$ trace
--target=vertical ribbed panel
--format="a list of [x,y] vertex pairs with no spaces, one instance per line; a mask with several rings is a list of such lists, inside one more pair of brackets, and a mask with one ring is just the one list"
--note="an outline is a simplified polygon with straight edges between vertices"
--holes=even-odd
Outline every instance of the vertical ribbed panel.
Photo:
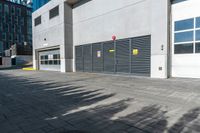
[[131,52],[134,49],[138,49],[138,55],[133,55],[133,52],[131,55],[131,73],[136,74],[134,75],[150,76],[151,60],[150,62],[151,58],[151,37],[149,36],[142,36],[144,37],[140,37],[132,38],[131,43]]
[[114,44],[113,40],[112,42],[107,42],[103,43],[103,49],[104,53],[103,51],[104,59],[103,58],[104,66],[104,72],[114,72],[115,68],[114,70],[115,63],[114,58],[115,60],[114,54],[115,56]]
[[76,46],[75,49],[75,55],[76,57],[75,56],[76,64],[76,71],[83,71],[83,46]]
[[84,71],[87,72],[92,72],[92,45],[90,44],[86,45],[83,45],[83,52],[84,60],[83,58],[84,66]]
[[130,45],[130,39],[124,39],[122,40],[117,40],[116,43],[116,72],[127,73],[131,72],[130,71],[130,47],[129,49]]
[[103,54],[102,43],[97,43],[92,45],[92,49],[93,59],[92,57],[93,61],[93,72],[102,72],[103,70]]

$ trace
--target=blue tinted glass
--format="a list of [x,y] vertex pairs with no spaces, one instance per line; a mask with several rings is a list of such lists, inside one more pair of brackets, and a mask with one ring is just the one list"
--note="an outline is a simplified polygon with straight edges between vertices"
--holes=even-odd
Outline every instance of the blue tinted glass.
[[175,31],[185,30],[189,29],[193,29],[194,27],[194,18],[190,19],[178,21],[175,22]]
[[191,43],[189,44],[183,44],[175,45],[174,53],[177,54],[186,54],[193,53],[193,44]]
[[196,28],[200,28],[200,17],[199,17],[197,18],[196,19]]
[[197,30],[196,33],[196,41],[199,41],[200,39],[200,30]]
[[193,31],[191,31],[187,32],[175,33],[175,41],[174,39],[175,43],[182,42],[193,41]]

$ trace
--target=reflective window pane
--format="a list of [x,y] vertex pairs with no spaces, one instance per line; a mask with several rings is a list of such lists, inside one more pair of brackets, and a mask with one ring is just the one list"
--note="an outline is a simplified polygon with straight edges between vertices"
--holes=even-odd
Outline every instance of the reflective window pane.
[[193,41],[193,31],[191,31],[187,32],[175,33],[175,41],[174,39],[175,43],[183,42],[192,41]]
[[200,39],[200,30],[197,30],[196,33],[196,41],[199,41]]
[[197,18],[196,19],[196,28],[200,28],[200,17],[199,17]]
[[175,22],[175,31],[185,30],[189,29],[193,29],[194,27],[194,18],[190,19],[178,21]]
[[189,43],[187,44],[179,44],[174,46],[175,48],[174,53],[177,54],[186,54],[193,53],[193,43]]
[[195,49],[196,53],[200,53],[200,43],[196,43],[196,51]]

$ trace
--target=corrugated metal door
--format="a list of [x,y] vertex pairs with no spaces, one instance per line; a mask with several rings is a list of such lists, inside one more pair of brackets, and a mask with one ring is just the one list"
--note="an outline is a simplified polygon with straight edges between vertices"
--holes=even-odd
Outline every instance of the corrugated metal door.
[[151,58],[151,37],[149,36],[142,36],[144,37],[140,37],[132,38],[131,43],[131,73],[135,74],[136,75],[146,76],[150,76]]
[[97,43],[92,45],[92,51],[93,57],[92,60],[93,58],[92,64],[93,62],[93,72],[102,72],[103,70],[103,52],[102,43]]
[[75,53],[76,67],[76,71],[83,71],[83,46],[76,46],[75,49]]
[[84,71],[87,72],[92,72],[92,45],[90,44],[86,45],[83,45],[83,56],[84,58],[83,57]]
[[104,52],[103,51],[104,58],[103,56],[104,68],[104,72],[113,72],[111,73],[115,72],[115,54],[114,43],[113,41],[111,42],[107,42],[103,43],[103,50]]
[[129,73],[130,71],[130,39],[125,39],[121,40],[117,40],[116,43],[116,72],[125,73]]

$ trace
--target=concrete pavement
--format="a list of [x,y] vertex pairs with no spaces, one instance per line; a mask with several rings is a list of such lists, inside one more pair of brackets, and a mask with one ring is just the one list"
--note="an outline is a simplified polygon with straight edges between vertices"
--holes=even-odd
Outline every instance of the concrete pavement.
[[88,73],[69,73],[65,74],[56,72],[32,71],[12,70],[2,70],[0,73],[0,132],[3,133],[162,133],[166,132],[173,133],[196,133],[200,132],[200,79],[176,79],[174,78],[165,80],[136,77]]

